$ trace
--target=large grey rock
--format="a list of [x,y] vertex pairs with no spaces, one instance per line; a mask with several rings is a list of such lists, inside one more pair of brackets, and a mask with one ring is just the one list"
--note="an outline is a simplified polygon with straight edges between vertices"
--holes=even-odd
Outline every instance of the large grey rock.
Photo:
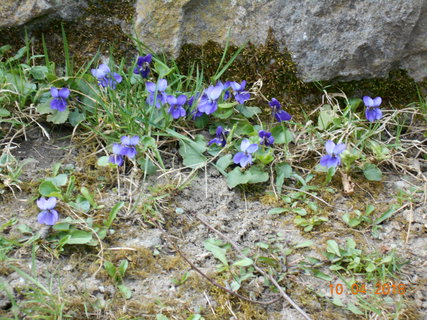
[[330,79],[339,77],[344,80],[386,76],[392,68],[404,68],[416,80],[423,80],[427,75],[427,0],[310,0],[303,2],[298,0],[137,0],[136,5],[135,30],[138,38],[157,51],[165,50],[177,55],[183,43],[203,44],[210,39],[224,44],[229,30],[232,43],[240,45],[247,41],[257,44],[264,43],[270,27],[281,46],[289,49],[303,79],[309,81]]
[[86,4],[85,0],[0,0],[0,28],[20,26],[36,18],[49,15],[49,16],[66,20],[70,20],[77,16],[79,13],[81,6]]

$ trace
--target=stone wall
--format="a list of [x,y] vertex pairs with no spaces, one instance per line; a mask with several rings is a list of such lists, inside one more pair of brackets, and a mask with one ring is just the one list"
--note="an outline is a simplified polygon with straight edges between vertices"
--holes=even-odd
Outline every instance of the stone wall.
[[[418,81],[426,80],[427,74],[427,0],[229,0],[136,0],[133,22],[126,24],[111,16],[112,21],[126,32],[132,31],[136,37],[156,51],[168,51],[176,57],[184,43],[203,44],[210,40],[224,44],[229,33],[232,44],[241,45],[248,41],[257,44],[264,44],[270,29],[282,49],[287,48],[291,53],[301,78],[306,81],[339,79],[344,80],[385,77],[392,69],[405,69],[411,77]],[[2,0],[0,4],[0,28],[22,25],[39,18],[48,21],[49,17],[71,21],[76,19],[90,0]],[[113,0],[102,0],[107,6]]]

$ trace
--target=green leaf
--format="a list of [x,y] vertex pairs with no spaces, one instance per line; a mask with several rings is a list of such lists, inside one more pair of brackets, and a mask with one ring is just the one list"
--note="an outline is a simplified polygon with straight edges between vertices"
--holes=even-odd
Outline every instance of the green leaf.
[[104,220],[104,224],[108,229],[112,224],[113,222],[117,215],[117,214],[124,205],[124,202],[122,201],[114,205],[114,206],[111,210],[108,217],[108,220]]
[[68,231],[70,228],[70,223],[66,222],[60,222],[62,223],[57,223],[54,225],[53,225],[52,229],[56,230],[57,231]]
[[312,269],[313,276],[315,276],[315,277],[329,282],[333,280],[332,277],[324,273],[319,270],[315,269]]
[[374,224],[379,224],[385,220],[389,218],[395,213],[396,213],[396,209],[399,207],[396,205],[392,205],[390,209],[389,209],[385,212],[377,219],[374,222]]
[[115,279],[116,275],[116,268],[114,264],[108,261],[105,261],[104,263],[104,267],[108,275],[113,279]]
[[257,158],[260,162],[264,164],[268,164],[272,162],[274,160],[273,151],[271,148],[269,148],[264,150],[260,149],[258,150],[257,154]]
[[366,266],[366,271],[368,272],[372,272],[377,269],[376,268],[376,267],[372,262],[370,263]]
[[313,245],[313,241],[309,240],[308,240],[301,242],[294,246],[295,249],[302,248],[311,247]]
[[57,110],[53,110],[53,113],[47,116],[47,121],[49,121],[55,124],[61,124],[66,122],[70,113],[68,109],[65,109],[65,110],[61,112]]
[[327,104],[326,104],[321,107],[319,114],[318,121],[318,126],[319,130],[326,130],[329,126],[329,125],[333,123],[334,119],[338,118],[338,116],[331,106]]
[[274,209],[270,209],[268,212],[268,214],[279,214],[285,212],[289,211],[288,210],[284,208],[272,208]]
[[39,187],[39,192],[42,196],[46,197],[50,197],[53,193],[60,193],[61,190],[51,181],[46,181],[46,180],[42,182]]
[[337,256],[341,257],[341,255],[338,244],[337,243],[335,240],[328,240],[327,243],[327,252],[329,252],[335,254]]
[[97,165],[102,167],[109,166],[109,157],[107,156],[103,156],[99,158],[98,157],[97,164]]
[[91,206],[96,207],[97,207],[97,205],[95,201],[89,191],[86,187],[81,187],[80,191],[83,196],[84,196],[86,200],[88,200]]
[[364,315],[364,314],[361,310],[351,303],[349,303],[347,307],[349,311],[353,312],[355,314],[360,315]]
[[259,113],[261,113],[261,109],[258,107],[248,107],[242,104],[240,104],[236,106],[236,108],[241,114],[247,118],[251,118],[255,115]]
[[128,261],[127,259],[123,259],[120,264],[118,269],[119,273],[122,278],[125,276],[126,271],[128,267]]
[[283,163],[278,164],[275,166],[276,176],[276,186],[278,194],[281,194],[282,188],[285,178],[289,179],[291,177],[292,173],[292,167],[287,163],[283,162]]
[[46,74],[48,73],[48,68],[45,66],[33,66],[35,67],[31,67],[30,72],[34,79],[38,80],[42,80],[46,78]]
[[198,144],[194,145],[195,144],[190,144],[181,140],[180,143],[179,153],[183,158],[183,164],[190,167],[194,168],[198,168],[202,167],[206,164],[207,160],[207,158],[202,154],[206,149],[206,145],[203,147],[199,146]]
[[81,201],[75,202],[68,202],[70,206],[71,206],[77,210],[87,213],[90,209],[90,205],[89,201],[85,200]]
[[230,165],[233,163],[232,156],[231,154],[227,154],[227,155],[220,157],[216,163],[216,166],[222,170],[225,171],[228,167]]
[[60,174],[52,178],[46,178],[45,181],[51,181],[55,186],[60,187],[66,185],[68,179],[66,174]]
[[54,111],[53,110],[50,106],[50,101],[48,101],[38,105],[36,109],[37,109],[37,113],[38,112],[41,114],[50,114]]
[[157,314],[156,316],[156,320],[169,320],[169,318],[161,314]]
[[11,115],[11,114],[8,110],[4,108],[0,108],[0,117],[7,117]]
[[7,60],[7,62],[12,62],[16,60],[20,59],[24,56],[27,51],[27,48],[25,47],[23,47],[19,49],[15,55]]
[[214,256],[215,257],[223,263],[223,265],[228,266],[228,261],[226,257],[226,249],[220,247],[215,244],[214,243],[213,239],[209,239],[204,242],[204,246],[206,250],[210,251]]
[[76,109],[74,111],[70,113],[68,118],[70,123],[73,127],[77,126],[77,124],[85,120],[85,114],[80,112]]
[[364,175],[368,180],[373,181],[381,181],[382,177],[382,172],[376,165],[368,163],[364,165],[363,170]]
[[218,108],[221,109],[227,109],[231,108],[237,104],[237,102],[233,102],[231,103],[224,103],[218,104]]
[[117,286],[117,287],[121,293],[124,299],[128,300],[129,299],[132,297],[132,291],[124,285],[122,284],[118,285]]
[[233,266],[244,267],[249,266],[254,264],[252,263],[254,263],[252,259],[248,258],[244,258],[242,259],[237,261],[233,263]]
[[271,130],[272,136],[273,136],[275,140],[275,144],[287,144],[293,140],[293,135],[291,131],[287,128],[282,125],[280,125],[275,127]]
[[227,119],[233,114],[234,110],[232,109],[227,109],[223,110],[219,109],[218,110],[213,113],[213,114],[216,118],[223,119]]
[[81,230],[74,230],[69,233],[69,234],[71,237],[67,242],[67,244],[85,244],[89,243],[92,239],[92,234],[89,232],[88,232]]
[[171,73],[173,70],[173,68],[169,68],[166,64],[159,60],[155,60],[154,67],[156,71],[159,75],[159,79],[163,78],[167,75]]
[[263,169],[257,166],[254,166],[243,172],[242,172],[240,167],[237,167],[228,173],[227,179],[227,183],[230,188],[234,188],[236,186],[240,184],[254,183],[265,182],[267,181],[269,177],[268,173],[264,172]]

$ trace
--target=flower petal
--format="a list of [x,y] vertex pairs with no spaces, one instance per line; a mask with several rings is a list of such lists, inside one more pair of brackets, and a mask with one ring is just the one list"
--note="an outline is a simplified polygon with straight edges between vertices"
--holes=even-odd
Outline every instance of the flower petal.
[[251,144],[246,150],[247,153],[253,153],[257,151],[259,146],[257,145],[259,144]]
[[336,146],[334,142],[330,140],[328,140],[325,144],[325,148],[327,153],[329,154],[333,154],[335,146]]
[[36,201],[38,208],[42,210],[46,210],[47,208],[46,204],[47,200],[46,198],[42,197]]
[[338,155],[343,152],[346,148],[346,145],[342,143],[337,144],[334,148],[333,151],[334,156],[335,155]]
[[223,130],[222,126],[218,126],[216,130],[216,135],[218,138],[222,135],[223,131]]
[[42,224],[51,225],[53,225],[58,221],[59,217],[58,212],[55,210],[46,210],[41,212],[40,212],[38,216],[38,222]]
[[58,89],[54,87],[53,86],[50,90],[51,96],[55,98],[57,98],[59,96],[58,93]]
[[233,157],[233,161],[235,164],[239,164],[242,158],[243,157],[245,156],[244,152],[239,152]]
[[120,155],[122,152],[123,146],[117,143],[114,143],[112,149],[113,153],[117,155]]
[[241,167],[246,167],[247,164],[251,164],[252,162],[252,157],[249,153],[249,155],[245,155],[240,159],[240,163]]
[[182,106],[183,105],[185,104],[187,99],[186,95],[181,95],[177,97],[177,104]]
[[243,139],[242,143],[241,141],[241,145],[240,147],[241,151],[246,152],[248,148],[251,144],[249,140],[247,139]]
[[370,107],[372,107],[374,103],[371,97],[367,96],[364,96],[363,99],[365,106]]
[[109,162],[113,164],[115,164],[119,166],[121,166],[123,163],[123,157],[121,155],[115,154],[110,156],[109,157]]
[[379,107],[382,102],[382,98],[381,97],[377,97],[373,99],[373,107]]
[[64,99],[67,99],[70,94],[70,90],[67,88],[61,88],[59,91],[58,95],[60,95],[58,96]]
[[50,199],[49,197],[45,203],[45,209],[52,209],[56,206],[57,202],[57,198],[55,197],[50,197]]
[[156,89],[156,85],[152,82],[147,82],[145,83],[146,87],[146,90],[151,93],[154,93]]
[[165,91],[167,87],[167,81],[164,79],[160,79],[158,82],[158,91]]

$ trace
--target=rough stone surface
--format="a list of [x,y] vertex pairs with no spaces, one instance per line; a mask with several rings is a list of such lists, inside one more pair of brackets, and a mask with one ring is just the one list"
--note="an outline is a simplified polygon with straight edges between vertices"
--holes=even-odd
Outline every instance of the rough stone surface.
[[345,80],[387,76],[388,72],[394,68],[405,68],[415,80],[421,81],[427,76],[427,0],[370,0],[366,1],[356,0],[317,0],[307,1],[303,6],[299,0],[282,1],[278,0],[176,0],[138,0],[136,4],[135,31],[138,37],[145,43],[158,51],[165,50],[177,55],[182,44],[187,43],[204,44],[208,39],[224,43],[229,29],[231,41],[235,44],[240,45],[247,41],[257,44],[264,43],[270,27],[281,46],[289,49],[303,79],[309,81],[339,78]]
[[65,20],[71,20],[77,15],[81,6],[87,3],[83,0],[0,0],[0,28],[9,27],[20,26],[32,20],[40,17],[49,15],[55,17]]

